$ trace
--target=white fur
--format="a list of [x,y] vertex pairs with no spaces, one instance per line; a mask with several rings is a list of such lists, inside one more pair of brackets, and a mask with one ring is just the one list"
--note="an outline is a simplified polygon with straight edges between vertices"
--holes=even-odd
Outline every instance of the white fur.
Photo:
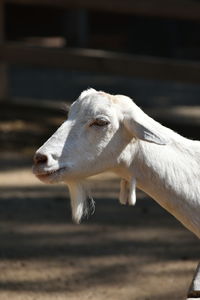
[[88,193],[88,191],[85,184],[79,181],[69,181],[68,184],[69,192],[70,190],[71,201],[72,215],[75,222],[78,223],[80,222],[82,217],[85,216],[87,217],[91,211],[92,214],[94,211],[94,203],[93,199],[89,196],[89,199],[87,199]]
[[[191,231],[200,237],[200,142],[187,139],[158,123],[142,111],[130,98],[120,95],[112,95],[90,89],[83,92],[77,101],[72,104],[69,114],[68,119],[44,145],[36,152],[35,159],[34,173],[42,180],[46,182],[52,182],[65,181],[69,187],[71,198],[73,219],[78,223],[87,210],[86,192],[81,180],[88,177],[108,170],[116,173],[122,178],[121,183],[120,200],[121,204],[135,204],[136,199],[135,192],[136,186],[148,194],[173,215]],[[46,156],[47,160],[43,162],[37,157],[42,154]],[[103,122],[103,126],[95,125],[99,119]]]

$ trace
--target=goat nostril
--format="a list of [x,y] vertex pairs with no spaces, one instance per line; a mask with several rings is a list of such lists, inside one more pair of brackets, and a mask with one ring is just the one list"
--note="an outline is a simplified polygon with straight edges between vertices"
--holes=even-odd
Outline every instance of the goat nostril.
[[48,159],[48,157],[44,154],[37,153],[36,155],[35,153],[34,159],[34,163],[37,164],[47,163]]

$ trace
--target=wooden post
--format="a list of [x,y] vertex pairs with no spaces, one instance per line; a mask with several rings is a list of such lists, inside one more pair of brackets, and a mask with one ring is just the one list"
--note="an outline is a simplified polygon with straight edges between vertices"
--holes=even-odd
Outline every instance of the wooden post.
[[[8,97],[8,84],[7,69],[7,65],[3,62],[0,61],[0,101],[6,100]],[[5,35],[5,28],[4,24],[5,20],[5,5],[4,0],[0,0],[0,48],[3,43],[4,43]]]

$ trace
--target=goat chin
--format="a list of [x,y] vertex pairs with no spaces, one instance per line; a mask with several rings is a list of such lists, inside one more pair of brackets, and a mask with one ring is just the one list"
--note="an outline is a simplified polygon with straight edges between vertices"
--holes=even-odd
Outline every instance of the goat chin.
[[80,223],[83,217],[87,217],[95,212],[95,203],[90,194],[90,192],[87,183],[84,181],[71,181],[66,183],[69,189],[71,203],[72,213],[72,217],[74,221],[78,224]]

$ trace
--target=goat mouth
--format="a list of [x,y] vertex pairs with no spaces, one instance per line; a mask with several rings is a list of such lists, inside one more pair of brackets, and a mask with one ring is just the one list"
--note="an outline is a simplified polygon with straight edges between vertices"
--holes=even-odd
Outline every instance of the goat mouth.
[[37,173],[35,174],[38,179],[46,183],[50,183],[57,182],[61,181],[62,175],[65,169],[66,168],[61,168],[59,169],[54,170],[50,171],[47,171],[39,173]]

